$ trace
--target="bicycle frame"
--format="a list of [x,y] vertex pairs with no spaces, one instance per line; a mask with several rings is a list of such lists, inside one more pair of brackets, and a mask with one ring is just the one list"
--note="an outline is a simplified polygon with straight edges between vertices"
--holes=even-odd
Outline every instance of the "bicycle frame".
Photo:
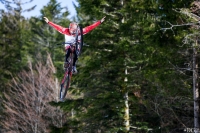
[[67,66],[69,67],[65,68],[65,71],[64,76],[61,82],[60,98],[61,101],[63,101],[65,96],[66,96],[68,90],[70,86],[70,82],[72,77],[73,71],[72,73],[72,69],[74,57],[75,46],[71,45],[69,48],[70,50],[70,54],[68,60],[69,65]]
[[[65,70],[64,78],[66,76],[66,74],[67,74],[71,75],[69,76],[72,77],[72,69],[74,57],[74,52],[76,48],[74,47],[76,46],[70,46],[69,48],[71,52],[69,58],[68,63],[69,61],[69,65]],[[65,79],[63,79],[61,83],[65,82],[63,80]]]

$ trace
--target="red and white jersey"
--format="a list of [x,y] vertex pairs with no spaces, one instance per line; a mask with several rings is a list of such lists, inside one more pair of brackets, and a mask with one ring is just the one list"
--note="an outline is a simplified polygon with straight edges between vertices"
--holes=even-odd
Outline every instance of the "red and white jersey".
[[[61,26],[49,21],[48,24],[54,28],[61,33],[65,35],[65,42],[70,43],[74,42],[75,40],[75,35],[70,34],[69,29],[70,28],[65,28]],[[94,23],[93,24],[88,26],[84,28],[83,29],[83,35],[87,34],[89,32],[101,24],[101,23],[102,22],[98,21]],[[80,38],[80,37],[81,36],[77,37]]]

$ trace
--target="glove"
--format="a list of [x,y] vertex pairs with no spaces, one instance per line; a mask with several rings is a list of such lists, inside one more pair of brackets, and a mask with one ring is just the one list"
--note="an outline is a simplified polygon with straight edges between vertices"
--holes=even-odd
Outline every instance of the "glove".
[[104,16],[100,21],[102,24],[105,20],[106,16]]
[[44,17],[44,18],[47,24],[49,21],[47,17]]

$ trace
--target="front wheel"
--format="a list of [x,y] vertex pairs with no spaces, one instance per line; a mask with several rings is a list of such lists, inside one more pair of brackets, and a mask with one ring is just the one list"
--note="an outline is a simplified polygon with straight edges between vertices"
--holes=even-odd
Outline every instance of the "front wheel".
[[70,85],[70,75],[68,74],[66,74],[63,79],[61,83],[60,94],[60,100],[63,101],[66,95]]
[[77,50],[76,51],[78,56],[81,54],[83,45],[83,31],[82,27],[79,27],[80,33],[79,43],[77,40],[76,46]]

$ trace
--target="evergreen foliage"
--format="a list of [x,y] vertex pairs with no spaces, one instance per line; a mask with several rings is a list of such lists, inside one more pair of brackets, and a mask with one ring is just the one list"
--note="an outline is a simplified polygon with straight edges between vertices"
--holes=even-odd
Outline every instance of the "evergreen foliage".
[[[106,20],[99,26],[91,32],[84,36],[84,43],[83,52],[79,58],[77,66],[79,72],[77,75],[73,75],[72,84],[65,102],[59,103],[52,102],[52,106],[60,106],[68,115],[67,122],[61,126],[51,125],[52,132],[60,133],[67,132],[79,133],[86,132],[101,132],[111,133],[116,132],[120,133],[125,132],[182,132],[185,127],[193,128],[193,114],[192,71],[192,57],[195,39],[199,37],[198,26],[199,16],[198,1],[185,0],[179,1],[172,0],[168,1],[164,0],[84,0],[76,0],[79,4],[75,6],[78,15],[73,19],[84,27],[106,16]],[[51,0],[41,11],[41,16],[31,18],[26,20],[20,15],[20,9],[13,13],[2,11],[0,21],[0,32],[1,38],[0,45],[1,57],[0,61],[1,83],[4,84],[10,77],[10,73],[14,73],[23,68],[27,61],[27,55],[31,58],[33,62],[46,60],[46,51],[50,52],[53,62],[57,69],[57,76],[60,80],[63,74],[62,65],[64,58],[64,52],[62,47],[55,45],[64,41],[64,36],[45,23],[43,19],[44,16],[49,18],[49,20],[64,27],[68,27],[70,21],[66,18],[69,14],[68,10],[63,8],[56,0]],[[131,125],[124,124],[128,121]],[[198,45],[196,47],[197,51],[199,51]]]
[[[76,7],[79,14],[79,19],[82,24],[86,26],[106,15],[106,21],[89,35],[85,35],[84,39],[89,47],[85,47],[85,52],[79,60],[81,60],[80,72],[76,79],[80,88],[83,92],[84,96],[82,108],[86,110],[82,116],[78,119],[83,125],[79,125],[82,131],[97,132],[97,130],[115,132],[126,132],[123,125],[125,120],[124,112],[125,108],[124,101],[124,95],[127,91],[129,94],[130,126],[145,130],[152,129],[155,131],[161,131],[168,132],[172,130],[177,130],[183,128],[179,119],[185,123],[192,127],[192,123],[187,122],[191,119],[192,111],[190,110],[192,107],[191,101],[192,93],[190,84],[191,80],[187,80],[189,75],[184,74],[180,70],[186,61],[184,56],[180,54],[186,47],[179,47],[182,43],[183,38],[190,32],[187,26],[164,31],[163,28],[169,27],[168,22],[178,24],[188,23],[187,17],[180,14],[172,10],[179,8],[183,5],[189,8],[189,1],[178,2],[174,1],[170,2],[160,1],[104,1],[100,0],[92,1],[79,1],[80,5]],[[181,111],[179,105],[185,105],[189,112]],[[128,68],[128,75],[123,72]],[[128,82],[123,82],[127,76]],[[178,22],[181,18],[184,22]],[[187,105],[183,98],[187,99]],[[175,69],[178,65],[180,69]],[[155,104],[160,106],[155,108]],[[178,125],[180,128],[176,129]],[[171,116],[169,120],[169,115]]]

